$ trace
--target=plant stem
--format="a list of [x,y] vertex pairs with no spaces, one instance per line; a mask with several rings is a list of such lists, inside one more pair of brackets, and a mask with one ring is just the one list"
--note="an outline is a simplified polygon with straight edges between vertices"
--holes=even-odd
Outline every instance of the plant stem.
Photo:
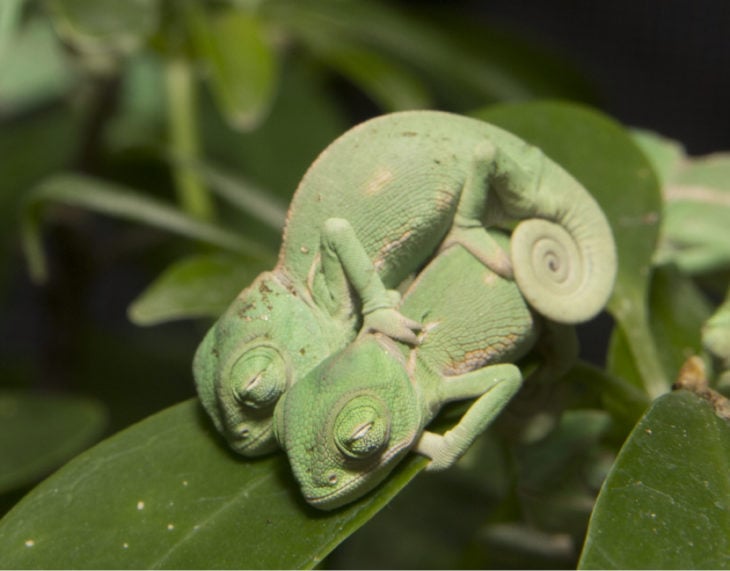
[[197,121],[197,105],[194,79],[189,63],[182,57],[173,57],[168,61],[166,69],[166,83],[169,113],[168,117],[169,137],[173,156],[179,159],[173,163],[173,174],[179,202],[185,212],[198,219],[211,222],[215,217],[213,201],[205,185],[195,169],[190,167],[186,162],[191,162],[198,157],[200,149]]
[[628,341],[629,348],[644,385],[647,394],[653,399],[669,391],[669,383],[664,370],[660,362],[655,343],[650,328],[646,306],[641,303],[630,302],[626,299],[625,311],[617,312],[616,317],[622,330]]

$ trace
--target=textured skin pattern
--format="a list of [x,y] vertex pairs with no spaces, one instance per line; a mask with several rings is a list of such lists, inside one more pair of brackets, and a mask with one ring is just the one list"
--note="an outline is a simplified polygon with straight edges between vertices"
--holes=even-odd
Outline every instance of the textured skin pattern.
[[[400,309],[407,317],[423,320],[422,344],[412,349],[378,334],[361,336],[344,350],[324,361],[289,390],[276,407],[275,431],[280,444],[287,453],[294,473],[308,502],[321,509],[333,509],[360,497],[383,481],[401,458],[414,447],[423,430],[446,402],[457,398],[449,397],[450,386],[459,375],[519,358],[534,345],[536,328],[532,313],[515,284],[494,274],[462,247],[450,247],[433,260],[407,290]],[[351,460],[339,450],[333,437],[333,429],[343,408],[354,399],[367,395],[382,402],[390,429],[388,439],[379,453],[365,459]],[[474,391],[465,397],[479,396]],[[467,434],[471,440],[478,434]]]
[[[263,386],[271,381],[283,391],[328,356],[348,345],[368,318],[389,335],[409,328],[401,322],[391,329],[393,314],[370,315],[365,309],[388,309],[386,289],[395,288],[404,278],[425,265],[445,239],[468,245],[474,235],[455,232],[460,225],[473,231],[506,218],[521,219],[546,218],[565,228],[569,236],[576,239],[582,269],[567,272],[579,276],[577,289],[569,291],[567,309],[551,299],[541,304],[540,283],[557,282],[550,289],[560,289],[565,269],[551,252],[539,259],[531,253],[535,232],[519,231],[528,239],[511,241],[511,257],[547,267],[536,282],[531,271],[515,266],[516,281],[531,305],[551,319],[560,319],[569,310],[582,306],[571,322],[586,320],[602,308],[612,287],[616,264],[612,236],[603,214],[589,194],[564,170],[518,138],[484,122],[442,112],[416,111],[382,116],[355,127],[333,142],[310,167],[292,200],[278,264],[243,291],[205,337],[194,358],[194,376],[202,404],[232,448],[243,455],[254,456],[274,451],[276,444],[271,435],[272,402],[248,407],[252,394],[274,394]],[[270,367],[259,369],[262,358],[238,360],[259,343],[266,343],[279,355]],[[335,218],[348,224],[354,237],[342,243],[342,237],[327,234]],[[489,161],[475,169],[475,153],[479,150],[495,150]],[[286,379],[271,380],[285,370]],[[353,241],[362,252],[354,255]],[[536,240],[545,243],[539,231]]]

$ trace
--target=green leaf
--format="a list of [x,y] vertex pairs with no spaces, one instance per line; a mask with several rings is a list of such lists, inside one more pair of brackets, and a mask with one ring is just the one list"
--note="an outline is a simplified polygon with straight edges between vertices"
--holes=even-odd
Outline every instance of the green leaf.
[[272,0],[261,4],[262,15],[288,31],[303,42],[316,48],[324,36],[335,40],[342,38],[384,55],[390,59],[406,63],[422,72],[438,78],[440,83],[448,85],[455,92],[465,91],[478,95],[480,101],[525,99],[534,94],[525,84],[495,62],[476,55],[458,45],[449,34],[436,25],[430,25],[394,8],[386,3],[343,0],[318,0],[303,2],[292,0]]
[[0,43],[0,112],[4,114],[18,113],[63,95],[72,85],[75,75],[63,55],[59,41],[46,21],[36,17],[16,31],[14,35],[5,39],[5,50]]
[[241,289],[249,284],[260,272],[271,268],[276,260],[272,258],[270,263],[222,254],[212,254],[187,258],[171,265],[128,307],[129,319],[138,325],[152,325],[171,320],[200,317],[217,317],[225,310]]
[[278,69],[277,59],[258,17],[246,10],[230,7],[209,13],[194,3],[187,3],[186,19],[191,33],[196,54],[210,73],[210,82],[219,107],[231,126],[243,130],[250,130],[261,122],[270,108],[273,99]]
[[674,178],[678,170],[680,169],[685,158],[685,153],[683,147],[677,142],[649,131],[634,129],[631,133],[635,141],[642,150],[651,163],[659,179],[663,190]]
[[665,189],[667,203],[664,224],[664,258],[668,257],[676,262],[683,271],[694,274],[730,269],[730,180],[730,154],[725,153],[689,160]]
[[26,0],[6,0],[0,4],[0,57],[17,31],[21,20],[23,6]]
[[201,117],[206,161],[211,161],[245,175],[246,179],[273,192],[288,202],[306,170],[319,153],[348,127],[347,121],[320,76],[311,67],[291,66],[283,70],[281,85],[268,118],[254,131],[243,133],[232,129],[220,119],[219,115],[205,99]]
[[326,41],[316,48],[319,57],[335,70],[356,85],[384,110],[390,112],[402,110],[429,108],[430,98],[422,82],[414,75],[402,66],[374,52],[351,45],[344,39],[328,45]]
[[51,0],[50,5],[56,18],[55,22],[61,34],[82,49],[118,50],[126,53],[139,46],[157,27],[159,15],[159,0],[126,0],[122,2],[115,0]]
[[715,415],[713,409],[706,401],[685,390],[660,397],[652,406],[623,447],[616,462],[603,486],[594,510],[579,567],[583,569],[697,569],[730,567],[730,439],[730,425]]
[[606,116],[581,106],[561,103],[533,103],[496,106],[477,112],[475,116],[501,126],[542,149],[546,154],[565,168],[590,191],[604,211],[611,225],[616,243],[619,263],[617,281],[608,307],[629,339],[633,357],[639,367],[643,384],[650,395],[655,396],[667,390],[669,385],[661,368],[649,329],[646,304],[653,252],[657,241],[661,207],[660,191],[652,167],[626,130]]
[[359,502],[333,512],[319,512],[304,504],[282,453],[253,461],[234,456],[221,444],[193,399],[165,410],[108,439],[72,461],[28,494],[0,523],[0,550],[3,567],[26,568],[310,568],[318,564],[336,545],[381,509],[426,463],[415,456],[403,464],[379,490]]
[[72,457],[99,437],[106,423],[106,412],[100,403],[86,398],[63,396],[42,396],[16,391],[2,390],[0,394],[0,494],[10,491],[38,480]]
[[286,222],[287,206],[270,192],[264,191],[239,175],[206,161],[192,161],[188,166],[198,172],[200,176],[218,196],[236,208],[253,216],[278,232],[282,231]]
[[122,186],[80,175],[66,174],[55,176],[36,186],[28,196],[22,215],[22,233],[24,250],[34,279],[43,280],[46,274],[46,265],[41,243],[40,227],[43,208],[50,203],[57,203],[86,209],[165,230],[193,239],[204,241],[230,251],[251,255],[258,258],[267,257],[267,249],[225,229],[193,219],[170,205]]

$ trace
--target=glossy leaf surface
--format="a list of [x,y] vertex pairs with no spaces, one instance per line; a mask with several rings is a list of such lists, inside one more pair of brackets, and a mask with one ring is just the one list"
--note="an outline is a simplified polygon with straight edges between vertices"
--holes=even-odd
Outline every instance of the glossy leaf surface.
[[273,258],[269,264],[245,258],[219,254],[217,255],[203,255],[180,260],[169,267],[130,305],[128,312],[130,319],[138,325],[151,325],[170,320],[197,317],[216,317],[224,311],[239,292],[251,282],[260,272],[272,268],[275,262]]
[[0,390],[0,493],[5,492],[36,481],[63,463],[99,437],[106,422],[106,412],[98,402],[85,398],[66,396],[43,396],[17,391]]
[[100,443],[71,462],[32,491],[0,523],[0,566],[18,568],[312,568],[345,537],[375,514],[413,477],[426,461],[412,457],[377,492],[356,503],[334,512],[319,512],[304,504],[282,453],[252,462],[235,456],[221,443],[193,399],[165,410]]
[[730,424],[717,416],[706,401],[685,390],[661,397],[654,403],[625,444],[603,487],[593,513],[580,567],[584,569],[623,569],[628,568],[681,569],[730,568]]

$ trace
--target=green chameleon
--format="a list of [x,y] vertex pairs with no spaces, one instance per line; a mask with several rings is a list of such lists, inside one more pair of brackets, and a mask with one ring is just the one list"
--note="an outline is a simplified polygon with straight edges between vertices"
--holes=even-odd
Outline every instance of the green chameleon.
[[[364,334],[340,352],[328,358],[287,391],[275,409],[274,433],[286,453],[307,502],[320,509],[333,509],[357,499],[383,481],[410,449],[431,458],[428,469],[439,470],[450,466],[501,411],[523,383],[520,369],[511,363],[524,356],[551,325],[534,314],[513,281],[497,276],[458,244],[439,254],[421,273],[405,293],[399,310],[423,324],[418,347],[413,348],[379,333]],[[478,397],[454,428],[442,435],[424,430],[446,402]],[[572,348],[558,347],[554,359],[575,359]],[[551,366],[560,369],[559,361]]]
[[[290,207],[278,263],[272,271],[261,274],[236,299],[207,334],[196,353],[193,367],[197,390],[206,412],[234,450],[249,457],[264,454],[277,448],[271,425],[274,406],[285,390],[330,355],[345,347],[361,331],[377,331],[406,343],[416,344],[419,324],[397,312],[400,297],[393,289],[425,264],[441,248],[458,242],[495,273],[514,279],[529,303],[548,318],[569,324],[589,319],[601,309],[611,292],[616,270],[615,249],[610,227],[596,202],[577,181],[535,147],[486,122],[441,112],[415,111],[381,116],[351,129],[331,144],[310,167],[299,186]],[[484,228],[520,220],[511,237],[509,254],[497,245]],[[576,297],[587,301],[576,305]]]

